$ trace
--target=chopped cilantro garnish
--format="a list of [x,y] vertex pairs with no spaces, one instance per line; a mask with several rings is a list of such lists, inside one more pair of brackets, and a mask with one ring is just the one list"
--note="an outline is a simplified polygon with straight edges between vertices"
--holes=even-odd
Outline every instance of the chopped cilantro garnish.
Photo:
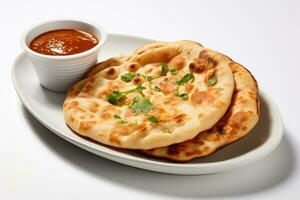
[[148,119],[148,121],[152,123],[156,123],[160,121],[159,120],[158,118],[154,116],[150,116]]
[[167,76],[165,79],[164,77],[164,81],[168,81],[168,80]]
[[140,96],[135,97],[132,104],[128,107],[131,108],[134,112],[139,113],[145,113],[145,114],[151,111],[154,107],[154,106],[150,101],[150,100],[143,97],[139,95]]
[[116,119],[118,123],[122,124],[126,124],[127,122],[127,121],[123,119],[118,115],[114,115],[114,117],[113,115],[114,119]]
[[133,89],[126,92],[128,94],[134,92],[140,92],[145,89],[147,89],[141,85],[138,85],[137,87]]
[[130,73],[127,73],[121,76],[121,80],[125,82],[131,82],[129,81],[133,80],[134,76],[135,78],[135,73],[134,73],[128,72]]
[[142,74],[138,74],[137,76],[142,76],[146,81],[150,82],[155,78],[157,77],[153,76],[150,76]]
[[113,115],[114,119],[120,119],[122,118],[118,115],[114,115],[114,117]]
[[181,93],[181,95],[178,91],[176,94],[176,96],[183,98],[181,99],[186,100],[189,98],[189,97],[187,93]]
[[172,75],[177,75],[178,73],[179,72],[175,69],[170,69],[171,76]]
[[158,86],[156,86],[152,89],[158,92],[162,91],[161,90]]
[[167,64],[164,64],[161,66],[160,75],[165,75],[169,70],[169,68]]
[[116,105],[123,99],[127,97],[125,96],[128,95],[130,93],[136,92],[140,92],[144,89],[146,88],[141,85],[139,85],[135,88],[124,92],[121,92],[117,90],[113,91],[113,92],[108,94],[107,97],[109,103]]
[[151,76],[145,76],[147,81],[152,81],[153,77]]
[[152,75],[146,75],[137,73],[137,76],[142,76],[146,81],[150,82],[154,79],[159,78],[161,76],[166,74],[169,70],[169,68],[167,64],[164,64],[161,66],[160,73],[161,74],[155,75],[150,76]]
[[208,80],[208,86],[212,86],[216,84],[218,80],[217,76],[214,76]]
[[177,86],[176,93],[175,95],[183,99],[183,100],[187,100],[189,97],[190,96],[186,93],[179,93],[179,86]]
[[127,97],[125,96],[127,95],[119,91],[113,91],[113,92],[107,95],[108,102],[115,105],[119,103],[117,102],[120,102],[123,98]]
[[183,85],[187,83],[191,80],[194,80],[195,78],[192,72],[191,72],[187,74],[183,77],[183,78],[177,81],[176,82],[177,85]]

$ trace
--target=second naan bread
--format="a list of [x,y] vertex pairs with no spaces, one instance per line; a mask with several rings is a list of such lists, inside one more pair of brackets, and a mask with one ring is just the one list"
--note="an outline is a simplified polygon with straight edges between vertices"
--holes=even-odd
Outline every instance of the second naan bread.
[[144,151],[147,154],[151,156],[167,158],[172,160],[181,161],[187,161],[199,157],[206,156],[213,153],[218,149],[235,141],[245,136],[255,125],[258,121],[260,108],[259,109],[258,90],[256,81],[252,75],[242,66],[233,62],[230,65],[234,74],[235,84],[235,89],[231,104],[227,112],[221,120],[211,129],[200,133],[194,139],[186,141],[185,142],[168,146]]

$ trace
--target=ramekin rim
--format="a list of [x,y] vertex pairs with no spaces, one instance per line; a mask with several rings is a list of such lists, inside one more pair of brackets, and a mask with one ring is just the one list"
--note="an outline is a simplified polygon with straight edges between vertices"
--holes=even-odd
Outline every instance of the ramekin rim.
[[[39,22],[32,25],[23,32],[21,36],[20,41],[21,46],[25,52],[33,56],[39,57],[43,59],[54,60],[66,60],[80,58],[94,53],[99,50],[99,48],[103,46],[107,38],[107,33],[103,27],[93,21],[84,19],[76,18],[51,18],[53,19],[44,20]],[[35,28],[41,25],[52,22],[56,22],[63,21],[71,21],[84,23],[90,25],[100,32],[101,37],[100,40],[97,45],[90,49],[86,51],[82,52],[76,54],[59,56],[47,55],[42,54],[34,51],[29,48],[25,40],[28,34]]]

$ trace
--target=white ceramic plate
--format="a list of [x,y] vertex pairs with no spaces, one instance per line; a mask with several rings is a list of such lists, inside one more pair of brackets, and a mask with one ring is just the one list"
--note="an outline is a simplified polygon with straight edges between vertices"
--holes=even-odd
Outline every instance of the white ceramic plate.
[[[59,136],[72,143],[84,149],[102,157],[121,163],[135,167],[149,170],[159,172],[175,174],[207,174],[219,172],[231,169],[259,159],[271,152],[281,141],[283,130],[282,122],[280,114],[273,102],[264,92],[260,91],[261,107],[261,117],[259,122],[255,129],[248,135],[235,143],[225,147],[212,155],[204,158],[199,158],[187,163],[175,163],[160,159],[150,158],[135,151],[112,148],[87,140],[73,133],[66,125],[63,117],[62,106],[65,95],[49,91],[41,87],[28,57],[23,52],[17,58],[12,68],[12,76],[14,85],[18,95],[25,106],[33,115],[37,119],[49,129]],[[109,34],[107,41],[102,50],[100,60],[102,60],[116,55],[129,53],[139,46],[151,41],[150,39],[129,36],[116,34]]]

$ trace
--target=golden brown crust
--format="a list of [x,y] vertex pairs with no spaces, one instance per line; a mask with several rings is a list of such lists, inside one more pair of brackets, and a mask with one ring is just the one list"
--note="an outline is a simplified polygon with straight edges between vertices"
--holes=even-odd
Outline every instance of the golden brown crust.
[[[164,147],[143,151],[145,153],[150,156],[166,158],[171,160],[180,161],[188,161],[195,158],[202,157],[212,154],[218,149],[235,141],[245,136],[255,125],[258,121],[259,117],[259,110],[258,87],[255,79],[248,70],[237,63],[231,61],[230,65],[234,75],[235,83],[235,88],[230,107],[229,107],[227,112],[215,126],[208,130],[200,133],[193,139],[180,143]],[[198,96],[196,100],[201,102],[207,99],[207,94],[201,94],[199,98]]]

